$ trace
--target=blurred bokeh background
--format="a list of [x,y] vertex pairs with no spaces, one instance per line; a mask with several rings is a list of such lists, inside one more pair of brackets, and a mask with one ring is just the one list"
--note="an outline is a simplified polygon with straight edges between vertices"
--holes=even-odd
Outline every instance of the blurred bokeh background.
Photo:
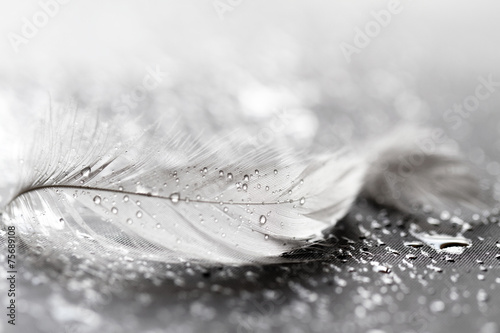
[[[357,140],[378,136],[402,121],[442,128],[465,152],[468,158],[494,178],[500,174],[498,133],[500,129],[500,94],[498,85],[477,105],[466,98],[474,95],[481,78],[500,83],[498,2],[488,0],[473,4],[465,1],[365,1],[355,2],[297,1],[245,1],[225,0],[189,2],[159,1],[108,1],[104,3],[76,1],[32,1],[4,3],[0,12],[0,157],[1,183],[0,202],[5,201],[15,177],[18,146],[27,142],[39,117],[46,115],[48,109],[71,104],[81,109],[99,108],[107,121],[126,122],[141,128],[162,118],[162,123],[180,122],[189,131],[210,134],[214,132],[239,132],[243,140],[255,140],[256,131],[286,112],[286,127],[274,139],[293,140],[295,146],[313,151],[339,147]],[[460,114],[453,110],[454,104],[472,103],[473,111]],[[144,80],[154,71],[157,79],[144,88]],[[136,99],[126,105],[127,96]]]

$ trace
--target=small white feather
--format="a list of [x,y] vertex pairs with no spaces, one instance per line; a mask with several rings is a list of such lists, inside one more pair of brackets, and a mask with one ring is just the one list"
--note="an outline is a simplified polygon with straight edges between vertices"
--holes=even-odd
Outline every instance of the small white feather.
[[368,158],[343,152],[311,158],[292,153],[285,148],[262,147],[261,152],[239,153],[246,150],[220,139],[203,144],[173,131],[160,136],[149,130],[140,137],[124,141],[117,129],[100,125],[98,118],[72,114],[57,121],[51,120],[42,130],[30,159],[26,159],[22,186],[5,210],[10,218],[8,223],[15,224],[26,244],[42,244],[46,248],[59,248],[63,253],[65,244],[72,244],[68,250],[76,256],[104,262],[115,261],[124,256],[138,260],[169,262],[190,261],[204,263],[259,263],[284,261],[281,254],[321,239],[323,230],[332,226],[347,213],[360,192],[384,204],[408,211],[414,202],[440,207],[451,205],[475,205],[478,185],[456,158],[438,151],[421,154],[421,161],[399,183],[390,182],[391,173],[399,173],[402,159],[411,159],[419,153],[412,142],[417,133],[406,132],[408,140],[403,140],[400,134],[392,135],[387,142],[377,144]]

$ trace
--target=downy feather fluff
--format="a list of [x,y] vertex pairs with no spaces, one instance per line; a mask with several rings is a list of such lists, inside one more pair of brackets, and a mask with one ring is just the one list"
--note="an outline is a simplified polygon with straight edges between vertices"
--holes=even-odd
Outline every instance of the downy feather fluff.
[[[166,134],[150,129],[135,137],[123,139],[116,127],[102,125],[98,118],[72,113],[57,120],[51,118],[42,127],[35,144],[24,159],[22,181],[19,191],[5,208],[5,223],[15,225],[24,244],[68,251],[80,258],[100,257],[110,261],[126,258],[171,263],[186,261],[205,263],[247,264],[285,261],[281,254],[322,239],[322,231],[332,226],[348,212],[355,199],[360,194],[409,212],[413,203],[431,205],[437,209],[446,208],[449,204],[469,206],[477,204],[478,185],[466,171],[459,159],[437,149],[431,152],[418,151],[411,143],[415,138],[414,133],[406,132],[407,140],[402,140],[399,134],[389,135],[388,140],[370,146],[367,154],[342,151],[320,156],[308,157],[283,148],[262,147],[260,151],[241,154],[244,149],[222,139],[203,142],[173,130]],[[388,181],[388,172],[397,172],[401,159],[419,153],[423,162],[397,182]],[[450,167],[459,172],[449,174]]]

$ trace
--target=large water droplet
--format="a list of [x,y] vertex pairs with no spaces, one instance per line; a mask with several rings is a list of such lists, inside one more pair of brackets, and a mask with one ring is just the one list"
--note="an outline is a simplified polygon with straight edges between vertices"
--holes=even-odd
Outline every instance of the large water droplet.
[[300,205],[304,205],[306,200],[305,199],[303,196],[301,199],[300,197],[300,202],[299,200]]
[[118,209],[116,207],[112,207],[111,211],[113,214],[117,214],[118,213]]
[[100,204],[102,200],[100,196],[98,195],[97,195],[93,198],[93,202],[96,204]]
[[89,176],[91,172],[91,168],[89,167],[85,167],[85,168],[81,170],[81,176],[84,177],[89,177]]
[[137,217],[140,218],[144,215],[143,214],[141,211],[137,211],[136,214]]
[[453,236],[442,234],[430,234],[423,232],[415,232],[416,227],[413,224],[410,229],[410,233],[415,237],[433,248],[437,251],[441,251],[453,254],[461,254],[468,247],[472,246],[472,242],[468,239],[461,236]]
[[267,217],[265,215],[261,215],[259,219],[260,224],[265,224],[267,221]]
[[227,178],[229,181],[233,179],[233,177],[232,173],[228,173],[227,176]]

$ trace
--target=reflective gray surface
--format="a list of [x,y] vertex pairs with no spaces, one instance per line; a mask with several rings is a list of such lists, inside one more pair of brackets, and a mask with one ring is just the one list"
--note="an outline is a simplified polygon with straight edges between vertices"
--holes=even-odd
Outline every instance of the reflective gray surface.
[[[480,178],[484,192],[497,200],[500,194],[499,176],[500,84],[497,3],[492,1],[477,3],[450,1],[435,3],[403,2],[396,9],[383,1],[352,4],[313,2],[309,3],[228,1],[231,11],[217,1],[183,5],[172,1],[140,3],[111,1],[105,4],[71,2],[63,5],[44,27],[17,48],[12,45],[12,33],[22,35],[23,16],[30,20],[43,8],[35,1],[0,6],[1,33],[0,82],[0,204],[8,201],[18,177],[19,148],[27,144],[39,118],[44,118],[49,107],[101,108],[103,120],[121,123],[126,134],[161,122],[160,129],[167,131],[175,121],[187,131],[208,138],[215,134],[253,143],[256,149],[285,142],[312,153],[330,151],[349,144],[359,147],[382,136],[401,122],[441,128],[462,152]],[[443,215],[440,224],[426,216],[407,217],[361,200],[345,220],[341,220],[324,243],[290,255],[291,264],[260,267],[164,267],[166,279],[133,279],[126,287],[96,284],[91,274],[71,279],[63,272],[20,247],[18,291],[19,325],[12,329],[2,318],[0,332],[254,332],[306,332],[499,332],[499,225],[496,218],[482,216],[464,221],[472,225],[470,230]],[[464,230],[463,236],[473,244],[458,255],[433,248],[424,242],[417,248],[403,244],[420,240],[414,235],[432,231],[453,236]],[[123,98],[144,86],[147,94],[136,103],[126,104]],[[144,85],[145,78],[156,71],[159,84]],[[386,26],[379,22],[382,11],[392,13]],[[4,300],[7,286],[2,274],[0,292]],[[360,35],[373,26],[369,39]],[[354,46],[358,52],[345,55]]]

